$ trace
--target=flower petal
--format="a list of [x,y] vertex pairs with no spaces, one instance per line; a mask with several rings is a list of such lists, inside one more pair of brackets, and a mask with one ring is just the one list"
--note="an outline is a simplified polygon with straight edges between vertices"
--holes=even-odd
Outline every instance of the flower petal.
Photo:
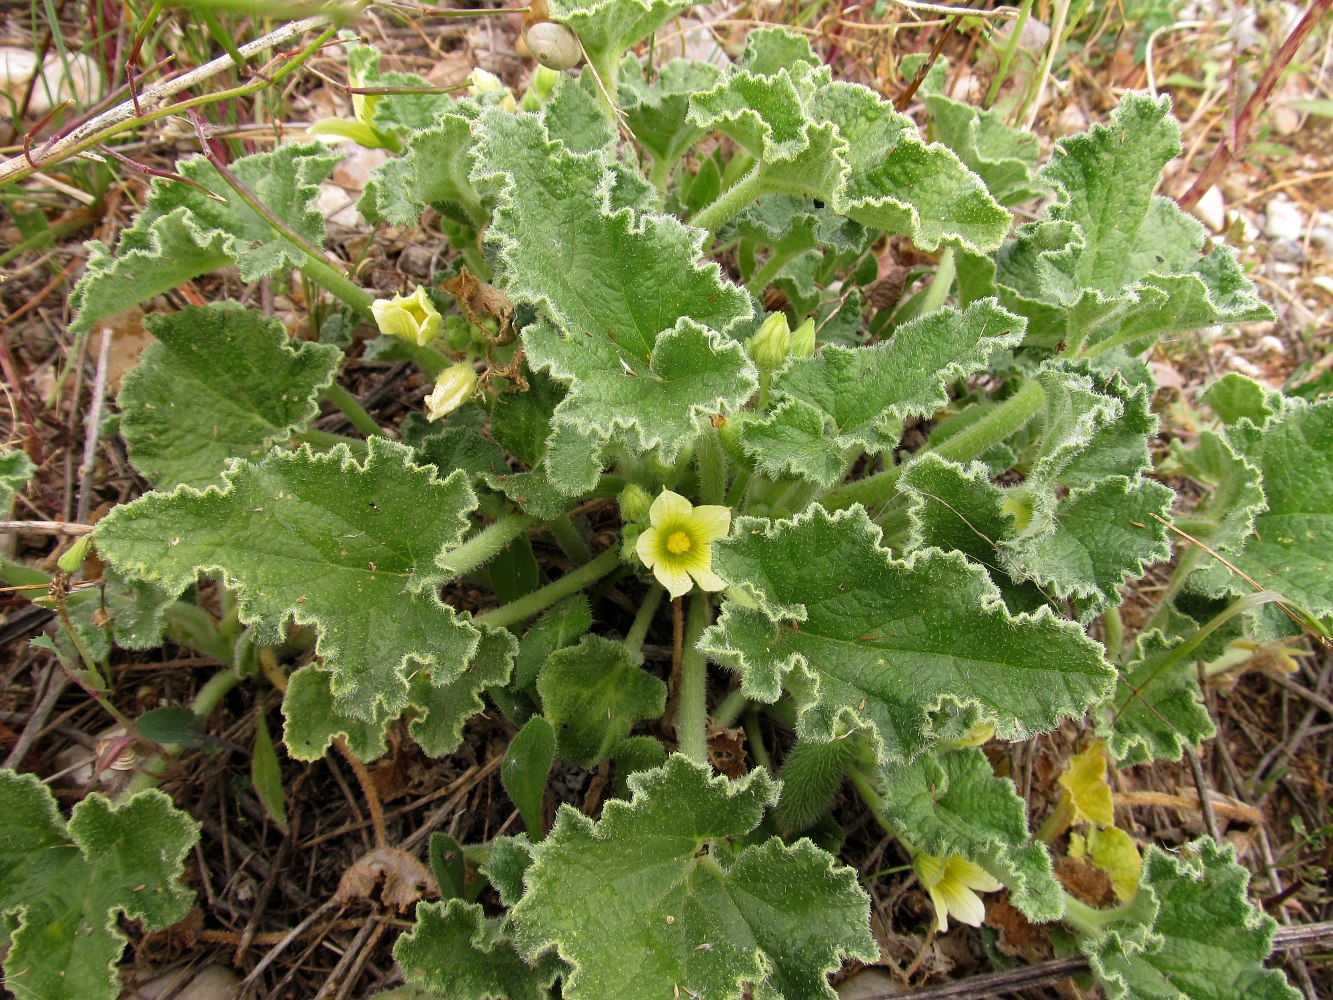
[[636,552],[647,568],[653,569],[660,557],[659,533],[657,528],[649,527],[642,532],[636,541]]
[[950,859],[947,866],[946,880],[960,884],[970,889],[985,892],[999,891],[1004,885],[978,864],[955,854]]
[[936,928],[939,933],[947,932],[949,909],[946,900],[937,887],[932,886],[928,889],[936,914]]
[[731,510],[724,506],[705,505],[695,507],[691,516],[691,527],[698,540],[706,543],[725,538],[730,531]]
[[669,490],[663,490],[654,500],[649,511],[650,523],[655,527],[661,527],[668,522],[687,522],[694,508],[686,498]]
[[979,928],[985,916],[985,908],[979,896],[974,892],[957,881],[945,878],[932,893],[933,897],[936,893],[943,898],[949,913],[961,922]]
[[668,592],[673,599],[683,596],[693,588],[693,582],[689,574],[678,566],[670,565],[664,561],[653,568],[654,575],[658,581]]
[[727,586],[726,581],[721,578],[709,568],[702,569],[688,569],[689,574],[697,583],[702,590],[715,592],[724,590]]

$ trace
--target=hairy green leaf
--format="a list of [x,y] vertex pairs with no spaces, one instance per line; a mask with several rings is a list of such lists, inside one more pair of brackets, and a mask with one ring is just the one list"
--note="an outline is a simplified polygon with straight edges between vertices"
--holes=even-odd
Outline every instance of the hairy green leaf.
[[833,81],[827,69],[816,65],[806,42],[793,37],[779,41],[771,32],[756,32],[759,48],[715,88],[692,97],[689,120],[701,128],[725,132],[757,160],[744,189],[754,195],[781,194],[824,200],[833,210],[871,228],[907,235],[920,248],[934,250],[946,241],[979,253],[998,248],[1011,222],[1008,213],[992,199],[982,182],[944,145],[923,143],[913,123],[866,87]]
[[36,468],[26,454],[20,451],[0,454],[0,512],[7,515],[14,495],[26,485]]
[[1062,891],[1055,879],[1044,843],[1030,841],[1026,804],[1008,779],[997,778],[981,749],[967,748],[935,755],[928,753],[905,765],[892,765],[878,770],[885,816],[915,849],[941,856],[957,854],[983,865],[1010,888],[1012,901],[1031,921],[1057,920],[1063,913]]
[[145,348],[136,367],[125,375],[120,393],[121,427],[134,466],[159,489],[185,483],[198,488],[217,481],[228,457],[255,459],[304,428],[318,412],[318,394],[333,381],[342,353],[332,346],[294,343],[281,323],[234,303],[226,302],[148,318],[146,324],[158,342]]
[[536,681],[545,716],[555,728],[559,755],[584,767],[596,767],[639,720],[658,717],[665,711],[666,684],[640,667],[641,658],[631,654],[624,644],[590,634],[577,645],[554,651],[548,658]]
[[1230,248],[1218,247],[1204,253],[1205,230],[1170,199],[1152,194],[1164,165],[1180,153],[1179,127],[1170,114],[1170,101],[1132,92],[1125,95],[1108,125],[1094,125],[1089,131],[1061,140],[1040,177],[1059,194],[1043,219],[1023,225],[998,254],[994,279],[1004,306],[1029,318],[1028,343],[1046,347],[1114,341],[1142,351],[1159,336],[1217,324],[1271,318],[1271,310],[1258,298]]
[[1085,941],[1082,946],[1110,1000],[1230,1000],[1241,997],[1263,1000],[1296,1000],[1300,995],[1279,971],[1262,968],[1271,950],[1275,921],[1257,909],[1247,896],[1248,870],[1235,863],[1232,846],[1219,847],[1206,837],[1189,845],[1189,856],[1177,859],[1150,845],[1144,856],[1139,892],[1151,894],[1154,912],[1151,923],[1118,922],[1102,936]]
[[534,860],[525,877],[526,891],[512,913],[519,943],[530,955],[552,949],[573,967],[565,982],[570,999],[609,1000],[641,995],[648,983],[667,996],[675,987],[701,996],[739,999],[748,983],[768,997],[833,998],[825,979],[844,955],[870,961],[879,952],[868,930],[868,902],[852,873],[805,839],[789,847],[776,838],[729,855],[717,842],[744,834],[759,824],[764,808],[776,799],[777,785],[760,770],[732,783],[677,755],[671,756],[663,768],[631,775],[632,801],[608,801],[598,823],[563,805],[550,836],[530,849]]
[[554,411],[548,458],[548,473],[554,486],[570,495],[591,487],[600,468],[600,448],[611,440],[641,452],[656,449],[664,461],[673,461],[710,415],[739,408],[756,387],[754,371],[739,344],[721,335],[752,314],[749,297],[723,281],[715,264],[701,265],[701,237],[668,215],[636,215],[632,209],[612,210],[606,198],[606,162],[596,153],[578,155],[551,141],[537,118],[489,110],[483,117],[476,178],[500,188],[499,204],[486,238],[498,251],[498,280],[514,300],[536,304],[544,318],[523,332],[529,362],[569,385],[569,393]]
[[556,735],[551,723],[541,716],[535,716],[527,722],[510,743],[502,768],[501,777],[506,792],[519,811],[530,834],[540,837],[543,833],[541,816],[544,791],[556,750]]
[[373,172],[357,208],[371,222],[382,221],[397,225],[415,225],[426,207],[456,202],[479,227],[484,220],[481,196],[470,179],[472,136],[472,120],[479,110],[473,102],[461,101],[453,105],[453,110],[441,115],[431,127],[413,131],[406,141],[402,155],[383,164]]
[[416,926],[396,941],[393,954],[409,983],[430,990],[430,996],[439,1000],[545,1000],[560,969],[558,961],[547,957],[530,966],[516,951],[501,921],[486,919],[480,905],[453,898],[446,902],[417,904]]
[[[1320,619],[1333,611],[1333,399],[1310,405],[1293,399],[1261,427],[1244,419],[1226,430],[1226,439],[1241,462],[1231,464],[1231,474],[1242,481],[1223,490],[1245,501],[1247,472],[1251,467],[1260,473],[1266,509],[1254,517],[1252,530],[1239,545],[1213,544],[1234,567],[1263,587],[1277,591],[1306,612]],[[1191,576],[1190,585],[1212,595],[1250,593],[1254,588],[1228,566],[1213,561]]]
[[553,20],[567,24],[577,35],[591,63],[604,78],[602,82],[612,93],[616,93],[614,73],[624,54],[634,44],[648,36],[688,4],[683,0],[550,0],[548,7]]
[[1120,674],[1115,691],[1104,711],[1097,713],[1098,733],[1105,738],[1112,757],[1123,766],[1155,759],[1179,760],[1185,749],[1196,749],[1205,740],[1215,736],[1215,727],[1204,705],[1194,666],[1196,657],[1185,656],[1172,663],[1167,661],[1172,651],[1182,640],[1167,641],[1158,631],[1139,635],[1133,659],[1118,668]]
[[327,454],[274,452],[259,463],[239,462],[224,474],[225,487],[200,492],[184,485],[169,494],[153,493],[116,509],[100,522],[94,539],[104,559],[129,577],[156,582],[174,596],[196,581],[199,572],[220,571],[237,593],[241,621],[255,624],[260,641],[278,642],[287,621],[315,625],[320,633],[316,648],[330,673],[337,710],[353,718],[374,722],[399,716],[408,700],[408,676],[424,669],[437,687],[456,678],[475,652],[480,634],[439,600],[434,588],[441,578],[437,563],[462,537],[476,500],[461,471],[439,481],[433,468],[417,466],[410,448],[372,437],[364,464],[357,464],[343,446]]
[[115,1000],[122,991],[114,968],[127,940],[119,928],[119,915],[142,922],[147,930],[160,930],[183,918],[194,895],[180,885],[184,858],[198,837],[193,822],[158,790],[143,791],[118,807],[96,793],[77,803],[67,825],[60,815],[51,792],[33,775],[0,770],[0,808],[6,820],[0,838],[0,909],[11,944],[4,962],[5,986],[22,1000]]
[[[252,282],[305,264],[307,256],[246,204],[203,156],[195,156],[177,163],[178,173],[213,194],[212,198],[198,187],[155,178],[145,205],[131,227],[122,232],[114,251],[97,241],[87,243],[88,263],[69,300],[77,314],[71,329],[86,331],[98,320],[176,287],[184,282],[227,264],[237,264],[243,282]],[[318,142],[288,145],[236,160],[229,168],[272,214],[308,242],[319,247],[325,239],[324,218],[314,204],[320,185],[342,156]]]
[[714,545],[714,569],[747,600],[728,599],[718,623],[705,632],[700,645],[710,656],[742,673],[742,688],[751,698],[772,703],[786,686],[798,704],[797,736],[826,742],[839,728],[867,727],[882,760],[908,760],[930,747],[936,713],[969,709],[995,724],[1000,737],[1018,739],[1055,726],[1061,718],[1081,716],[1089,705],[1105,697],[1114,676],[1099,647],[1078,628],[1043,611],[1033,615],[1010,615],[985,573],[956,555],[929,551],[901,563],[879,544],[880,532],[860,506],[831,515],[816,505],[789,521],[740,518],[730,539]]
[[747,424],[743,433],[744,447],[766,473],[798,475],[828,488],[846,473],[847,454],[884,452],[899,445],[903,420],[930,414],[948,401],[947,385],[982,368],[994,352],[1022,341],[1023,320],[1000,308],[993,300],[982,300],[961,311],[945,307],[898,328],[891,340],[870,347],[851,349],[827,344],[815,358],[791,360],[773,380],[773,392],[786,403],[768,422]]

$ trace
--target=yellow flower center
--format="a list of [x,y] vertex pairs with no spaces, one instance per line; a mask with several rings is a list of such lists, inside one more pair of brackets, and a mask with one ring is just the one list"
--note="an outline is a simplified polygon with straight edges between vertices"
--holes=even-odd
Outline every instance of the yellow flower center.
[[692,543],[688,534],[682,530],[677,530],[669,534],[666,541],[666,546],[669,552],[675,555],[681,555],[689,551],[692,547]]

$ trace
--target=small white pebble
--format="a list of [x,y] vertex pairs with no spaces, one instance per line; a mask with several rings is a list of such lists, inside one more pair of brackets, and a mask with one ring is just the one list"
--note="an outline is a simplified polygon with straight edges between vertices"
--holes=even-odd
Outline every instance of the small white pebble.
[[1269,201],[1266,210],[1265,234],[1274,239],[1299,240],[1303,233],[1305,219],[1295,204],[1283,197],[1275,197]]

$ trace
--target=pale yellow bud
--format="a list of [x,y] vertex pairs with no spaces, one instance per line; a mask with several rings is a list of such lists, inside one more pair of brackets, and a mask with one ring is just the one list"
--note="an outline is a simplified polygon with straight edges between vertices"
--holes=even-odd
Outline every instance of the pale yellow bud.
[[371,310],[381,333],[414,342],[419,346],[426,346],[441,330],[442,316],[431,301],[423,287],[418,286],[411,296],[396,295],[391,299],[377,299],[372,303]]
[[439,420],[458,408],[472,396],[477,384],[477,377],[471,363],[460,363],[450,367],[441,373],[433,390],[426,399],[427,418],[432,421]]

